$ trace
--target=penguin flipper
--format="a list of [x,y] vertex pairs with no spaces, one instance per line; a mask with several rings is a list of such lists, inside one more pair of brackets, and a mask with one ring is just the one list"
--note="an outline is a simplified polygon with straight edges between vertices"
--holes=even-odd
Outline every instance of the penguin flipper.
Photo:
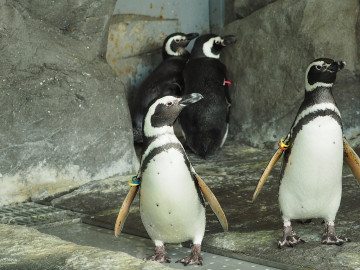
[[345,138],[343,138],[344,146],[344,158],[346,162],[349,166],[357,180],[360,182],[360,159],[358,155],[356,153],[351,147],[348,142]]
[[213,193],[203,180],[202,180],[198,174],[194,173],[194,175],[202,192],[209,203],[211,208],[217,217],[224,231],[228,231],[228,224],[227,219],[217,199]]
[[252,202],[254,202],[266,180],[270,172],[282,154],[284,150],[280,148],[275,152],[275,153],[272,158],[268,164],[261,177],[258,183],[253,195]]
[[119,213],[115,224],[114,231],[115,236],[118,237],[120,234],[124,225],[126,218],[129,212],[129,209],[138,191],[139,187],[140,186],[132,186],[129,191],[119,211]]

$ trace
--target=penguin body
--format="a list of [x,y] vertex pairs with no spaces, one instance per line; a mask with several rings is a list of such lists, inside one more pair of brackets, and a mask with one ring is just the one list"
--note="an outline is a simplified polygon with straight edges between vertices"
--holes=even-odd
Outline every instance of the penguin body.
[[204,99],[190,107],[184,109],[180,115],[179,120],[186,143],[192,151],[198,154],[204,158],[215,153],[222,146],[226,139],[228,128],[230,103],[230,98],[228,90],[226,70],[226,66],[219,60],[221,50],[228,45],[236,42],[235,36],[228,36],[222,37],[212,34],[208,34],[199,37],[195,42],[190,58],[184,69],[183,73],[185,86],[184,94],[188,94],[196,91],[204,96]]
[[150,103],[157,98],[167,95],[179,95],[183,85],[182,72],[186,62],[187,62],[190,54],[185,48],[191,40],[197,37],[197,33],[186,34],[180,33],[175,33],[168,36],[164,41],[162,48],[162,54],[163,60],[148,76],[140,85],[140,86],[131,93],[129,97],[129,105],[133,128],[134,140],[136,142],[142,142],[142,127],[144,118]]
[[322,243],[331,244],[341,244],[349,239],[338,237],[335,233],[334,221],[341,201],[342,185],[343,147],[343,135],[341,117],[332,94],[331,88],[336,78],[336,73],[344,67],[344,62],[335,62],[331,59],[321,58],[313,61],[309,66],[306,72],[305,85],[305,98],[300,108],[287,138],[290,145],[284,156],[279,193],[279,202],[284,224],[284,236],[278,243],[279,247],[295,245],[303,240],[295,234],[291,227],[291,219],[323,218],[326,223],[326,230]]
[[196,244],[200,244],[205,232],[205,210],[202,199],[199,195],[186,157],[184,151],[181,146],[177,143],[171,146],[164,146],[149,162],[146,169],[142,174],[142,185],[140,191],[140,201],[141,217],[144,225],[149,235],[155,242],[160,241],[164,243],[178,243],[191,240]]
[[[181,110],[188,104],[195,103],[203,97],[199,94],[193,94],[179,98],[172,96],[165,96],[155,101],[150,107],[144,121],[143,135],[144,145],[139,176],[142,180],[140,191],[140,212],[142,221],[146,230],[151,238],[155,243],[155,254],[147,259],[162,262],[170,262],[165,250],[164,243],[177,243],[192,240],[195,247],[199,248],[205,232],[205,205],[194,175],[195,171],[192,167],[181,144],[175,135],[172,126]],[[189,259],[185,258],[180,262],[187,264],[202,264],[202,259],[199,251],[196,256]]]
[[224,230],[228,232],[228,223],[225,215],[218,201],[207,185],[194,170],[186,154],[182,145],[175,135],[173,125],[183,108],[202,99],[203,95],[196,93],[180,97],[170,96],[161,97],[151,103],[143,122],[143,150],[139,172],[129,183],[131,187],[120,208],[114,230],[116,237],[120,234],[128,214],[130,206],[140,188],[140,215],[145,228],[155,244],[155,254],[145,259],[160,262],[171,262],[165,250],[165,243],[177,243],[192,239],[193,245],[191,254],[178,261],[184,264],[202,264],[201,249],[201,244],[205,231],[205,208],[204,197],[206,198]]

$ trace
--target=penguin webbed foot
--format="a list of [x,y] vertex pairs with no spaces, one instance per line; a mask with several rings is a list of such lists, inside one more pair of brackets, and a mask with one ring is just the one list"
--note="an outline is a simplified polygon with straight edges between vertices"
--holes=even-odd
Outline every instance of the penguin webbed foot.
[[335,231],[335,227],[333,224],[333,222],[326,222],[326,227],[325,232],[322,238],[322,244],[333,245],[341,246],[342,245],[346,242],[350,242],[351,240],[348,238],[340,236],[337,235]]
[[155,261],[161,263],[169,263],[171,262],[170,258],[167,253],[165,249],[165,246],[156,246],[155,249],[155,253],[152,255],[146,258],[144,258],[144,260],[148,260]]
[[175,262],[177,263],[179,262],[184,264],[184,266],[191,265],[202,265],[203,261],[203,259],[201,255],[201,245],[197,244],[194,244],[192,251],[190,255],[184,258],[177,261]]
[[278,247],[281,248],[285,246],[290,247],[294,247],[299,243],[305,243],[305,241],[303,239],[296,235],[295,231],[293,231],[291,226],[288,226],[284,227],[284,228],[282,240],[281,238],[278,243]]

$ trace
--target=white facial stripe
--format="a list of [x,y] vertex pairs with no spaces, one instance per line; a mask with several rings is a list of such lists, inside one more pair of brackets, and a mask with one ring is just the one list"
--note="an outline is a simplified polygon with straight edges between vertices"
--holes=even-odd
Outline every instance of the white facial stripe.
[[300,113],[296,119],[295,123],[294,123],[293,127],[297,126],[297,125],[301,119],[302,119],[307,115],[316,111],[321,111],[329,109],[333,111],[338,115],[341,117],[340,111],[338,109],[333,103],[319,103],[321,104],[316,104],[312,106],[309,107]]
[[214,58],[219,59],[220,57],[220,55],[213,54],[211,50],[212,50],[213,44],[213,43],[217,41],[221,43],[221,44],[223,43],[223,39],[220,37],[215,37],[208,40],[208,41],[203,44],[203,51],[204,55],[210,58]]
[[173,51],[171,48],[171,44],[174,40],[178,39],[179,40],[185,40],[185,37],[181,35],[177,35],[172,37],[167,41],[167,42],[165,46],[165,50],[167,53],[167,54],[175,56],[181,55],[179,54],[181,53],[177,51]]
[[156,136],[161,134],[174,132],[173,131],[173,127],[171,126],[153,127],[151,124],[151,118],[154,113],[157,106],[157,105],[161,104],[165,104],[169,102],[176,102],[180,101],[181,98],[176,98],[172,96],[166,96],[159,99],[154,103],[151,105],[148,111],[144,120],[144,132],[145,136],[150,137]]
[[320,66],[326,65],[326,67],[330,66],[330,64],[325,64],[325,62],[323,61],[318,61],[314,62],[310,65],[309,66],[306,71],[305,80],[305,90],[310,92],[319,87],[332,87],[333,85],[333,83],[316,82],[315,84],[310,85],[308,82],[308,74],[311,68],[311,67],[319,65]]

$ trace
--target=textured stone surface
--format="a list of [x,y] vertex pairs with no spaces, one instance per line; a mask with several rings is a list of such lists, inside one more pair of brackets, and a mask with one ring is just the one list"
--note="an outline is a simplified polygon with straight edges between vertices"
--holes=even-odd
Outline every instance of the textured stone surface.
[[108,34],[109,20],[114,9],[116,0],[102,0],[98,1],[86,0],[75,0],[70,2],[66,0],[62,0],[47,2],[39,0],[30,1],[22,0],[18,0],[16,8],[19,10],[26,10],[34,20],[40,20],[47,26],[56,28],[64,35],[84,42],[88,46],[95,50],[97,55],[104,58],[105,54]]
[[99,214],[103,212],[107,212],[111,209],[115,209],[114,213],[117,212],[119,205],[119,201],[126,196],[129,190],[128,180],[129,181],[133,175],[128,175],[124,176],[120,176],[109,178],[104,180],[92,181],[65,195],[51,201],[51,205],[55,207],[72,210],[76,212],[84,213],[92,215],[96,213]]
[[[231,256],[232,252],[245,255],[254,258],[292,266],[296,268],[334,269],[359,269],[360,233],[360,213],[359,209],[360,201],[360,189],[358,184],[347,165],[344,165],[343,176],[343,195],[341,205],[336,218],[336,229],[339,234],[351,239],[352,243],[345,243],[342,247],[321,245],[321,237],[325,228],[321,219],[314,219],[308,224],[301,224],[294,221],[293,228],[307,243],[291,248],[278,249],[277,242],[282,237],[282,222],[278,202],[278,180],[281,164],[281,160],[277,163],[255,202],[251,202],[253,192],[262,173],[268,162],[274,153],[274,150],[263,150],[246,146],[239,143],[230,137],[217,155],[204,160],[189,152],[188,154],[191,162],[196,171],[209,186],[219,201],[227,217],[229,224],[229,233],[224,233],[214,213],[207,206],[207,223],[203,247],[205,251],[210,248],[225,250],[225,255]],[[101,209],[99,213],[91,212],[92,217],[82,220],[87,223],[113,229],[119,208],[125,197],[118,186],[120,196],[116,198],[116,190],[111,198],[107,187],[103,193],[100,188],[94,188],[94,192],[99,192],[92,201],[93,192],[87,192],[83,195],[72,196],[71,207],[82,207],[78,205],[85,201],[88,209],[95,208],[101,194],[115,201],[109,202],[115,206],[106,211]],[[124,227],[124,232],[141,236],[148,237],[140,218],[138,195],[132,205]],[[118,180],[114,179],[109,180],[108,187],[116,187]],[[64,207],[59,203],[57,207]],[[89,185],[86,190],[91,190]],[[75,198],[81,198],[78,202]]]
[[[36,0],[33,6],[25,1],[2,1],[0,12],[0,64],[1,68],[0,83],[1,103],[0,110],[0,205],[29,199],[36,200],[73,188],[94,179],[103,179],[116,174],[128,174],[138,167],[138,163],[132,143],[131,125],[124,88],[108,64],[97,55],[101,54],[99,47],[103,39],[97,29],[90,30],[94,18],[77,17],[90,15],[85,11],[75,15],[78,6],[82,11],[86,6],[92,11],[98,6],[101,18],[102,6],[105,10],[111,8],[111,3],[93,4],[89,1],[75,2],[71,4],[62,3],[71,11],[66,20],[68,24],[74,27],[74,34],[63,30],[62,16],[53,10],[47,14],[50,4]],[[59,8],[59,2],[54,3],[54,9]],[[101,23],[107,24],[104,18]],[[42,13],[37,9],[42,8]]]
[[262,8],[271,3],[277,1],[275,0],[234,0],[234,10],[235,14],[238,19],[241,19]]
[[127,269],[131,270],[170,269],[160,264],[149,261],[144,261],[131,256],[122,252],[115,252],[87,246],[81,246],[70,242],[64,241],[56,237],[41,233],[37,230],[20,226],[0,224],[0,269],[7,270],[23,270],[27,269],[48,270],[52,269],[67,270],[78,269],[76,270],[101,269]]
[[341,112],[345,110],[343,117],[345,135],[353,134],[351,143],[359,144],[355,137],[359,137],[360,123],[360,110],[359,96],[360,90],[359,77],[360,73],[359,42],[359,1],[354,0],[338,1],[334,0],[326,1],[313,1],[279,0],[264,7],[241,20],[231,23],[224,28],[222,34],[235,34],[239,41],[231,49],[224,52],[224,62],[227,66],[233,81],[232,104],[232,110],[230,122],[231,134],[235,134],[246,142],[256,146],[273,146],[273,142],[287,134],[299,108],[304,96],[304,85],[305,71],[309,63],[316,58],[325,57],[347,61],[346,69],[339,73],[334,90],[334,94]]

